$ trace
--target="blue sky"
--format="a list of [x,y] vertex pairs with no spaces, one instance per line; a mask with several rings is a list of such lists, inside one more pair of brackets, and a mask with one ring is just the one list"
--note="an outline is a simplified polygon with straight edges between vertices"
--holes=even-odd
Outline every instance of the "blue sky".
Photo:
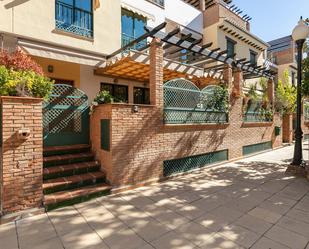
[[244,11],[243,14],[247,14],[253,18],[251,21],[251,31],[265,41],[269,41],[278,38],[291,34],[293,29],[295,26],[301,15],[309,18],[309,0],[291,0],[293,1],[285,0],[233,0],[233,4],[235,4]]

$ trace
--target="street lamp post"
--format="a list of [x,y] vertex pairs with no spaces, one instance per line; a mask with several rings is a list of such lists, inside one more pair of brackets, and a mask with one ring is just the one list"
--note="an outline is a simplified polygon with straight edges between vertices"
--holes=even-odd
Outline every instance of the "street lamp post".
[[298,74],[297,87],[297,106],[296,119],[295,140],[294,155],[293,160],[291,164],[297,166],[302,166],[303,164],[302,147],[302,141],[303,133],[301,127],[301,105],[302,99],[301,101],[302,95],[301,91],[302,71],[302,62],[303,46],[309,34],[309,28],[301,18],[297,25],[294,29],[292,35],[294,41],[296,42],[297,46],[298,55],[297,58]]

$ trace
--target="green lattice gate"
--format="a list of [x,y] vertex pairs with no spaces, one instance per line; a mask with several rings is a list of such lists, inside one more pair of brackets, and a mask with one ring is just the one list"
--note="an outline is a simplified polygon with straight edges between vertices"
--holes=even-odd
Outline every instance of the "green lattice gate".
[[44,146],[75,145],[74,144],[89,144],[89,109],[88,98],[86,94],[80,90],[69,85],[60,84],[56,84],[53,89],[52,93],[50,96],[49,100],[44,103],[43,110],[44,143]]

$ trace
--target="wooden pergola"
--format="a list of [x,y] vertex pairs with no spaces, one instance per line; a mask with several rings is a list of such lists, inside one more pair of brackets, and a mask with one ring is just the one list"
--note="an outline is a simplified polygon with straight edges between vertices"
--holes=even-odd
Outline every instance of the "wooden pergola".
[[[165,22],[154,28],[145,27],[145,34],[134,40],[125,46],[117,50],[106,57],[107,61],[104,66],[96,69],[95,72],[97,74],[141,81],[146,82],[149,80],[149,52],[150,44],[144,42],[149,38],[159,38],[163,44],[164,56],[164,80],[167,80],[178,77],[188,78],[196,82],[209,82],[211,79],[219,81],[223,78],[223,71],[228,65],[235,70],[239,69],[243,71],[245,79],[263,77],[271,79],[276,73],[269,69],[261,66],[252,65],[246,58],[236,59],[236,54],[228,56],[227,51],[219,48],[210,49],[213,43],[198,45],[203,41],[192,39],[191,33],[185,35],[181,34],[180,28],[177,28],[168,33],[162,32],[167,23]],[[142,42],[143,46],[135,46]],[[139,48],[130,52],[132,48],[138,48]]]

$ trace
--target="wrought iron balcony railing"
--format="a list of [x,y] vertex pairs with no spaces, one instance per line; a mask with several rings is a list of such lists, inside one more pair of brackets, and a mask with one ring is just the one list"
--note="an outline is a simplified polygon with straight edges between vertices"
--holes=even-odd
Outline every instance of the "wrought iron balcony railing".
[[91,12],[77,8],[59,1],[56,1],[56,11],[55,15],[56,19],[56,27],[57,29],[72,33],[89,38],[93,38],[93,16],[92,12]]
[[165,5],[165,0],[146,0],[162,7],[166,6]]
[[[137,39],[133,37],[124,33],[122,33],[122,47],[126,46],[128,44],[134,40]],[[144,40],[131,47],[131,49],[138,50],[146,46],[147,42],[147,40]]]

